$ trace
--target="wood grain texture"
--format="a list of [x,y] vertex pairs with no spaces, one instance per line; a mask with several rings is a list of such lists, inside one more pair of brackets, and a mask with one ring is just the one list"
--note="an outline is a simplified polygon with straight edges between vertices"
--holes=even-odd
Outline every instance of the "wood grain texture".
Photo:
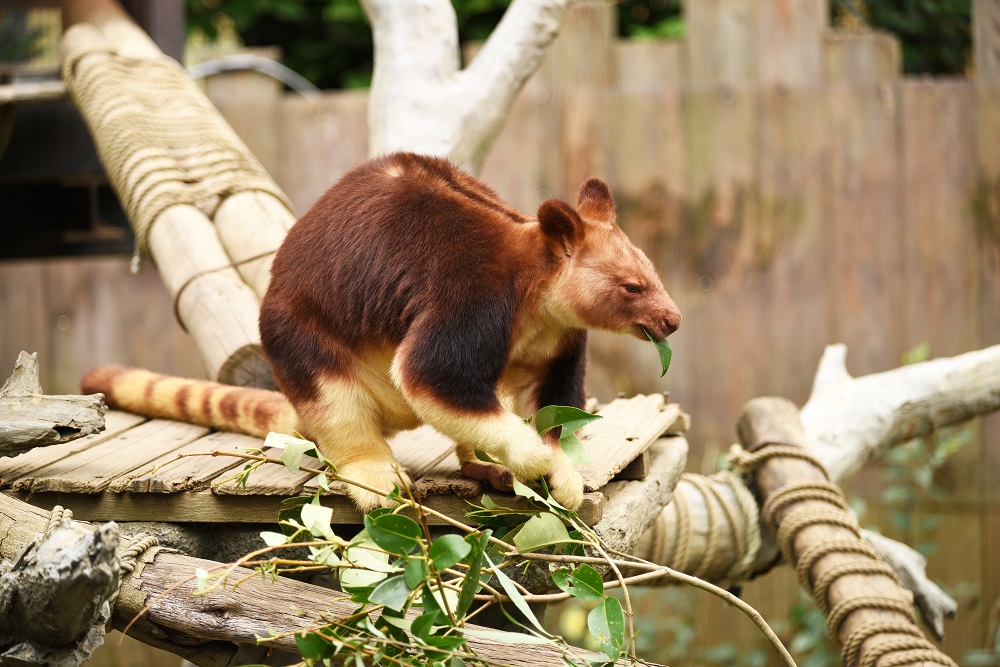
[[900,42],[896,36],[889,33],[878,31],[869,31],[858,34],[830,32],[825,35],[822,48],[822,63],[824,80],[829,83],[846,83],[866,85],[888,85],[901,76],[902,58]]
[[147,465],[131,473],[112,480],[107,489],[113,493],[127,492],[138,493],[173,493],[207,489],[214,479],[224,476],[226,472],[247,463],[245,459],[229,456],[195,456],[177,459],[179,453],[235,452],[244,449],[261,447],[261,439],[241,434],[221,432],[212,432],[184,446],[183,452],[168,452],[157,458],[149,461]]
[[591,463],[581,467],[580,471],[583,478],[585,490],[592,491],[600,489],[641,454],[674,423],[680,411],[678,404],[666,404],[661,393],[648,396],[641,395],[628,399],[618,399],[605,406],[599,413],[604,419],[593,422],[583,429],[580,438],[593,459]]
[[164,420],[150,420],[109,439],[104,440],[73,455],[53,462],[43,467],[33,470],[13,483],[14,488],[21,491],[95,494],[104,491],[113,480],[135,470],[148,466],[151,460],[178,450],[209,432],[207,428]]
[[[73,510],[75,518],[88,521],[121,521],[188,523],[258,523],[276,521],[280,510],[287,507],[281,503],[287,496],[219,494],[206,490],[167,494],[151,493],[96,493],[92,494],[52,492],[32,493],[10,489],[0,492],[47,510],[58,504]],[[332,523],[358,525],[363,523],[361,515],[350,500],[343,496],[329,495],[321,497],[321,503],[333,509]],[[451,495],[427,496],[424,500],[426,506],[461,521],[469,507],[467,499]],[[602,519],[605,499],[601,492],[585,493],[583,503],[578,513],[582,521],[591,526]],[[513,495],[496,493],[495,500],[514,507],[521,501]],[[430,524],[441,525],[442,521],[430,517]]]
[[61,461],[101,443],[114,438],[124,431],[147,421],[144,417],[118,411],[109,411],[105,417],[105,430],[101,432],[61,445],[57,448],[44,448],[31,451],[14,458],[0,460],[0,487],[6,488],[51,464]]

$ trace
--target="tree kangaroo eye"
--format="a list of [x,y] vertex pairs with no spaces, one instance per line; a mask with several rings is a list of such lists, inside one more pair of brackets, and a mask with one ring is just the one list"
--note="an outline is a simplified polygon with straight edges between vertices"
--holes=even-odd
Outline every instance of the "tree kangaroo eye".
[[641,291],[639,286],[632,284],[624,284],[624,288],[628,293],[632,294],[636,294]]

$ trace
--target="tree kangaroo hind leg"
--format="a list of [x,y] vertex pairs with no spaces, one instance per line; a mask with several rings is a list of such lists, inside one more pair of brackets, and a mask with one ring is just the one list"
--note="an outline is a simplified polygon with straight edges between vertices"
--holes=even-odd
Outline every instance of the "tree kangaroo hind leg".
[[[497,397],[496,390],[506,359],[507,341],[490,329],[491,322],[482,320],[482,311],[466,313],[455,323],[445,317],[429,318],[415,326],[396,352],[391,371],[393,379],[419,418],[462,445],[457,452],[464,463],[469,463],[472,448],[480,449],[522,480],[534,480],[550,472],[555,454],[554,449],[543,441],[532,426],[527,424]],[[578,506],[580,502],[571,497],[564,500]]]
[[298,409],[304,431],[314,439],[320,452],[335,465],[340,475],[378,490],[377,493],[348,484],[348,494],[363,513],[389,504],[384,497],[396,486],[400,485],[398,465],[384,436],[378,401],[369,388],[354,379],[324,378],[317,383],[319,389],[317,398]]

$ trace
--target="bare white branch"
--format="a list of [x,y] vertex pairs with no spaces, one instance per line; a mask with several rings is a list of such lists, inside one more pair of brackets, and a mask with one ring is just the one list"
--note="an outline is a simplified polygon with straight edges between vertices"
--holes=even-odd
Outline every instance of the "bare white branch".
[[810,451],[825,465],[833,480],[839,483],[853,475],[872,459],[892,446],[950,424],[958,423],[1000,408],[1000,345],[949,358],[942,358],[854,379],[850,377],[844,367],[846,348],[840,344],[827,348],[819,367],[811,397],[801,410],[801,419],[809,441]]

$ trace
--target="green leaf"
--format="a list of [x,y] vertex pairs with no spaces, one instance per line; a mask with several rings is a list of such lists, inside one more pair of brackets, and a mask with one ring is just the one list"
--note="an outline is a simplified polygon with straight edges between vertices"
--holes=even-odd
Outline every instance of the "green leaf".
[[550,430],[559,426],[563,427],[562,434],[573,433],[589,423],[602,419],[602,417],[571,406],[548,405],[543,407],[536,413],[534,421],[536,429],[541,436]]
[[392,514],[381,514],[373,518],[369,515],[364,518],[364,523],[367,531],[372,540],[381,548],[391,553],[406,555],[417,546],[421,534],[421,530],[417,523],[408,517]]
[[285,544],[288,538],[284,534],[270,531],[261,531],[260,536],[267,546],[272,547]]
[[552,573],[553,580],[560,589],[581,600],[599,600],[605,597],[603,581],[599,573],[591,566],[583,564],[570,571],[564,567]]
[[543,505],[547,504],[544,498],[532,489],[519,481],[515,478],[511,478],[512,488],[516,495],[528,498],[529,499],[534,500]]
[[437,610],[432,610],[424,613],[413,619],[410,630],[414,636],[424,640],[432,633],[435,625],[442,616]]
[[271,447],[284,448],[280,458],[286,467],[293,473],[297,473],[300,467],[302,456],[308,454],[315,454],[315,444],[307,440],[297,438],[283,434],[271,432],[266,438],[264,443],[265,447]]
[[404,575],[398,575],[384,580],[376,587],[369,596],[369,601],[374,604],[380,604],[397,611],[402,611],[406,603],[410,590],[407,586]]
[[566,542],[570,540],[566,527],[556,515],[547,512],[543,512],[529,519],[513,539],[514,543],[522,553],[538,550],[543,547]]
[[528,603],[514,585],[510,578],[505,574],[490,560],[489,556],[484,554],[484,557],[489,567],[496,576],[498,582],[511,601],[528,621],[533,625],[544,635],[548,635],[532,611]]
[[569,459],[574,463],[578,465],[586,465],[592,462],[592,457],[585,447],[580,439],[573,433],[571,432],[561,436],[559,442],[560,446]]
[[302,505],[301,512],[301,520],[303,525],[315,536],[331,539],[335,536],[331,528],[331,524],[333,513],[331,508],[322,505],[314,504]]
[[427,579],[428,575],[428,570],[426,566],[426,562],[421,558],[413,558],[407,562],[405,567],[404,576],[408,587],[412,590],[416,589],[419,585]]
[[660,359],[662,369],[661,378],[665,375],[670,365],[672,357],[672,349],[667,339],[657,340],[644,327],[643,329],[647,336],[656,348]]
[[320,635],[315,633],[297,634],[294,637],[296,645],[304,658],[315,660],[321,660],[332,657],[334,653],[334,648],[328,640]]
[[592,635],[597,639],[606,655],[614,661],[619,657],[624,643],[625,619],[623,610],[619,601],[613,597],[604,598],[603,603],[594,608],[588,615],[588,626]]
[[492,458],[486,453],[479,449],[474,449],[474,454],[478,460],[487,463],[491,463],[500,465],[499,462]]
[[465,539],[470,545],[471,556],[467,562],[469,568],[461,587],[456,611],[456,615],[460,618],[465,616],[474,601],[474,596],[480,589],[482,565],[486,549],[489,544],[489,538],[492,531],[487,529],[478,535],[470,534]]
[[459,535],[448,534],[435,539],[430,548],[430,556],[435,567],[438,571],[442,571],[463,560],[472,550],[472,546]]

